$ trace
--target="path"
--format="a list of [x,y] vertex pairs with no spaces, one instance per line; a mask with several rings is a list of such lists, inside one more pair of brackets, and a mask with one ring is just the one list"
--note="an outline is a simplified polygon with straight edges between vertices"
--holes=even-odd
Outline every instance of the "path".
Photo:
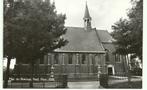
[[98,89],[99,88],[98,85],[99,87],[99,82],[97,81],[92,81],[88,82],[68,82],[68,88],[71,89]]

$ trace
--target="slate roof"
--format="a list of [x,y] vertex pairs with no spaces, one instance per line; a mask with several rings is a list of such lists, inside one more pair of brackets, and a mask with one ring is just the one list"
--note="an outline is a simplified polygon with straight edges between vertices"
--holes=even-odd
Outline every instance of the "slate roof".
[[104,30],[97,30],[99,38],[100,38],[101,43],[102,43],[104,48],[108,50],[109,50],[109,52],[113,53],[116,49],[115,50],[115,46],[112,42],[116,40],[110,35],[108,31]]
[[114,40],[107,30],[97,30],[98,35],[102,43],[112,43]]
[[[56,50],[56,51],[73,52],[79,52],[77,51],[82,52],[103,52],[104,54],[105,50],[101,42],[101,40],[105,41],[109,40],[107,39],[111,36],[108,35],[110,34],[106,31],[102,30],[89,30],[87,31],[83,29],[85,28],[79,27],[67,27],[67,31],[65,35],[62,37],[68,40],[69,42],[66,46],[62,47],[61,48]],[[101,35],[100,34],[103,34],[105,35]],[[99,34],[100,35],[100,36],[99,38]],[[106,37],[108,36],[109,36],[109,37]]]

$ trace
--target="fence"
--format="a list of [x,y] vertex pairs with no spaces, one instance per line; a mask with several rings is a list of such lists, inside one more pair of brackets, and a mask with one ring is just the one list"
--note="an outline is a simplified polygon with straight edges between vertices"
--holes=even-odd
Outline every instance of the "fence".
[[[97,77],[98,69],[98,65],[86,64],[80,64],[76,65],[72,64],[64,65],[66,64],[62,65],[56,65],[55,63],[54,68],[56,68],[52,71],[54,71],[54,74],[58,75],[62,75],[67,74],[70,81],[70,79],[80,79],[82,78],[85,79],[87,78],[89,80],[95,80]],[[51,65],[48,65],[40,64],[38,65],[34,65],[34,69],[33,74],[34,72],[34,77],[41,77],[41,76],[45,78],[45,77],[47,78],[46,74],[47,75],[51,73]],[[31,73],[31,68],[29,64],[23,64],[21,65],[15,65],[14,74],[18,74],[18,77],[20,77],[19,75],[23,74],[27,76],[28,78],[30,73],[31,75],[32,71]],[[101,73],[107,72],[106,71],[106,66],[101,66]]]

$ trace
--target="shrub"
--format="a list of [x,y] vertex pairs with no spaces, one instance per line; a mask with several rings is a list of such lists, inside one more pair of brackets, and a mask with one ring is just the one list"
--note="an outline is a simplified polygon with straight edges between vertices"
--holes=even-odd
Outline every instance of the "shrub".
[[108,87],[108,74],[100,74],[100,80],[99,78],[100,82],[100,85],[106,88]]
[[132,73],[133,75],[142,76],[142,69],[140,68],[134,68],[132,71]]

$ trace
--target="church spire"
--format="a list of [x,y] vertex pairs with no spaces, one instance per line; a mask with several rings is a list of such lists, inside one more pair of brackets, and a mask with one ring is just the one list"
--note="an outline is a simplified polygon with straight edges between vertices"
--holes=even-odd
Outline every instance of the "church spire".
[[86,6],[85,11],[84,18],[91,18],[89,12],[87,4],[87,3],[86,1]]
[[84,18],[84,26],[85,30],[90,30],[91,28],[91,19],[88,8],[87,3],[86,1],[86,5],[84,17],[83,20]]

